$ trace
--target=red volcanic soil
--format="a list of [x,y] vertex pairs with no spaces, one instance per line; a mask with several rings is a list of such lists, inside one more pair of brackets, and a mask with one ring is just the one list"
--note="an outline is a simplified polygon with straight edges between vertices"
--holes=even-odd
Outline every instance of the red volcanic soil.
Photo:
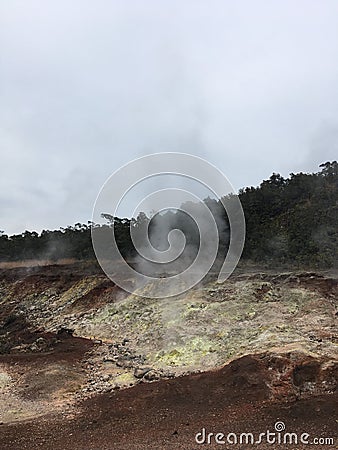
[[[220,370],[176,378],[148,384],[143,383],[129,389],[98,395],[79,404],[79,413],[69,418],[58,415],[35,419],[31,421],[1,425],[0,430],[1,449],[6,450],[63,449],[95,450],[114,449],[118,450],[167,449],[180,449],[191,450],[201,448],[243,449],[256,447],[263,449],[307,449],[310,445],[300,444],[294,445],[262,443],[258,445],[240,444],[236,445],[226,444],[198,444],[195,440],[196,433],[205,428],[208,433],[237,433],[253,433],[255,437],[267,431],[275,432],[274,426],[277,421],[284,421],[287,432],[308,433],[310,442],[313,438],[336,437],[337,423],[335,413],[337,406],[337,396],[333,394],[285,403],[274,403],[269,400],[269,391],[262,378],[262,368],[258,360],[249,356],[236,361]],[[335,448],[328,444],[319,446],[323,449]]]
[[[175,449],[194,450],[199,448],[212,449],[282,449],[299,450],[312,448],[333,449],[336,443],[319,445],[267,443],[263,437],[261,444],[215,444],[216,433],[230,434],[252,433],[257,440],[260,433],[275,432],[274,426],[277,421],[285,422],[286,432],[296,433],[299,439],[302,433],[309,433],[309,442],[316,438],[336,438],[338,425],[337,406],[337,395],[332,380],[336,379],[337,365],[328,365],[324,372],[322,359],[315,360],[311,355],[298,356],[298,361],[292,352],[288,356],[274,358],[263,354],[244,356],[217,370],[149,383],[141,382],[132,388],[99,394],[92,397],[76,401],[75,408],[53,409],[53,401],[57,402],[59,398],[50,396],[51,401],[46,414],[26,420],[0,423],[0,450],[67,450],[145,450]],[[37,338],[42,338],[45,348],[36,353],[11,349],[0,355],[0,361],[11,373],[20,372],[25,382],[17,384],[14,393],[32,400],[39,399],[43,392],[59,392],[59,388],[71,383],[67,375],[74,373],[78,380],[85,382],[83,366],[94,343],[88,340],[73,336],[66,330],[58,334],[33,329],[23,316],[14,314],[12,303],[1,305],[0,318],[4,339],[16,347],[36,342]],[[53,279],[56,284],[55,289],[64,290],[84,274],[65,267],[48,266],[41,275],[37,269],[18,268],[3,272],[2,278],[18,281],[12,295],[25,295],[24,289],[38,293],[50,285]],[[117,286],[103,280],[89,295],[71,305],[70,312],[97,306],[110,298]],[[337,284],[334,280],[329,284],[318,278],[303,278],[299,277],[293,283],[312,283],[316,289],[335,301]],[[211,443],[199,444],[194,437],[204,429],[209,434]],[[56,365],[60,368],[56,376],[50,375],[46,369]],[[328,381],[326,394],[318,388]],[[313,390],[306,391],[306,386],[313,386]],[[93,268],[88,266],[87,270],[90,275]],[[26,276],[26,284],[20,281]],[[258,295],[265,294],[259,290]]]

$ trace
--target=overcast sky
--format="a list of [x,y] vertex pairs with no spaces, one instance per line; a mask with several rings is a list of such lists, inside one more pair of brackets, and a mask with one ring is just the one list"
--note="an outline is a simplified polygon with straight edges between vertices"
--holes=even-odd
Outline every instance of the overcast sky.
[[113,171],[133,158],[150,153],[169,151],[191,153],[205,158],[220,168],[236,188],[258,184],[276,171],[286,176],[291,172],[316,170],[321,162],[338,158],[338,4],[337,0],[259,1],[158,1],[142,0],[128,1],[0,0],[0,228],[8,233],[55,228],[90,219],[94,201],[103,182]]

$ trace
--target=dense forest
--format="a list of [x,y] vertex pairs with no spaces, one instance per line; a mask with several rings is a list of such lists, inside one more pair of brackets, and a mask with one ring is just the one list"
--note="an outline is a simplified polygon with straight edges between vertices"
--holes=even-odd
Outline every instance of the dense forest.
[[[272,266],[285,266],[290,265],[320,267],[337,267],[338,229],[338,163],[334,161],[321,164],[319,173],[291,173],[287,179],[276,173],[256,187],[247,187],[239,191],[239,197],[244,211],[246,223],[246,240],[242,260]],[[119,248],[124,257],[132,259],[135,253],[130,234],[130,226],[139,229],[149,224],[150,238],[153,230],[157,230],[152,243],[160,249],[161,238],[165,237],[170,229],[178,228],[183,231],[190,246],[198,246],[198,231],[187,215],[180,212],[168,212],[161,216],[157,215],[152,220],[142,213],[135,219],[117,218],[103,212],[102,217],[107,220],[107,225],[100,225],[89,222],[85,224],[78,223],[73,226],[51,231],[45,230],[40,233],[26,231],[21,234],[9,236],[0,231],[0,261],[12,261],[30,259],[48,259],[54,261],[64,258],[91,259],[95,257],[91,242],[92,226],[104,234],[113,227]],[[220,257],[225,253],[229,237],[227,216],[221,202],[209,198],[204,201],[215,217],[220,234]],[[162,229],[162,235],[157,232]],[[197,203],[194,208],[199,208]]]

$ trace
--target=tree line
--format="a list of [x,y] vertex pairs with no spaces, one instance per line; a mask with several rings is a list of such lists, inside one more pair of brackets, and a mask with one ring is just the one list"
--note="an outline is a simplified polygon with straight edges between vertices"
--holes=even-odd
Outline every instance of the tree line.
[[[338,163],[334,161],[321,164],[319,172],[290,174],[289,178],[283,178],[280,174],[274,173],[257,187],[248,187],[240,190],[238,195],[244,211],[246,223],[246,240],[242,259],[274,267],[288,265],[323,267],[337,266],[338,230]],[[198,248],[199,234],[195,224],[186,213],[169,211],[162,215],[157,215],[152,219],[142,212],[137,218],[119,218],[103,212],[102,217],[108,222],[102,226],[89,221],[85,224],[80,223],[56,230],[44,230],[40,233],[29,231],[9,236],[0,231],[0,261],[13,261],[33,259],[48,259],[54,261],[65,258],[73,258],[81,260],[91,260],[95,258],[91,240],[91,233],[93,226],[99,233],[110,233],[113,226],[117,243],[121,253],[127,260],[136,256],[129,228],[139,231],[144,231],[145,227],[149,227],[151,243],[160,249],[170,229],[177,228],[183,230],[190,248]],[[219,257],[224,257],[229,239],[229,229],[227,215],[220,201],[208,198],[203,201],[215,217],[220,236]],[[195,215],[203,209],[197,204],[189,205]],[[223,201],[230,201],[227,196]]]

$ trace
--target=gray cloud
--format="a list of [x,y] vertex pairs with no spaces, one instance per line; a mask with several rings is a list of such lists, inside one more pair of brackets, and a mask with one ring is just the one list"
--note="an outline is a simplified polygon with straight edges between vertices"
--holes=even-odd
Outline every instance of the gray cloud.
[[9,233],[48,227],[57,227],[89,219],[93,202],[102,183],[119,166],[138,156],[159,151],[182,151],[205,157],[222,170],[236,188],[248,185],[255,185],[275,171],[285,174],[299,170],[316,170],[319,163],[333,157],[333,148],[337,149],[337,135],[334,131],[338,126],[338,28],[338,3],[333,1],[268,2],[264,1],[212,2],[99,1],[46,2],[41,0],[12,0],[0,4],[0,146],[1,166],[0,228]]

